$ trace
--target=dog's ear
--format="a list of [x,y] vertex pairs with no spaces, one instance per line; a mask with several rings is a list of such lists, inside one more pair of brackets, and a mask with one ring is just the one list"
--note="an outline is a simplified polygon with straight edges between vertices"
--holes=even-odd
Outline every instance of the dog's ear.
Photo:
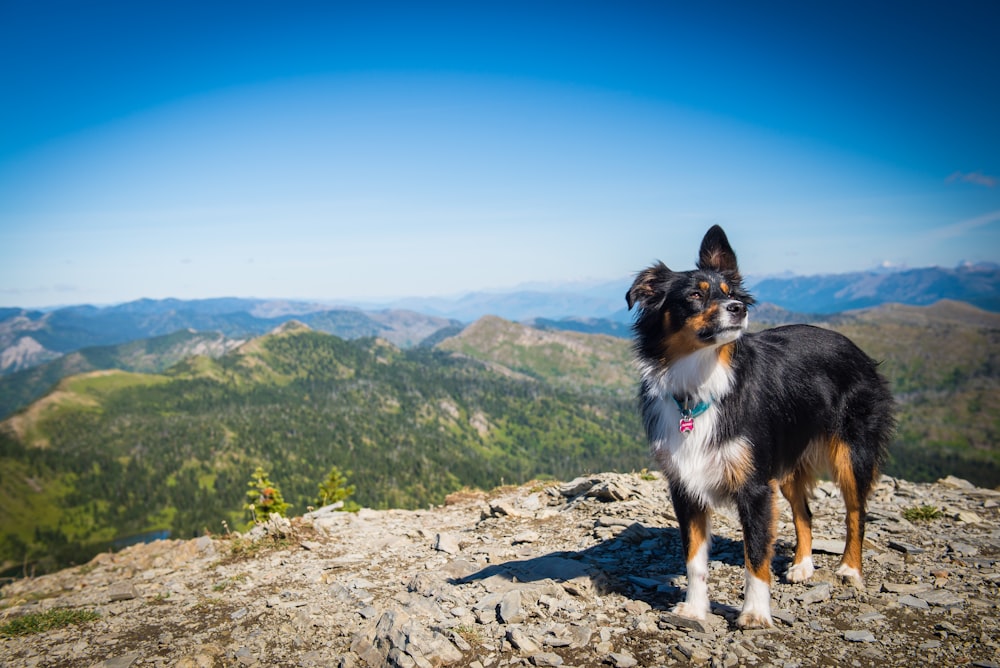
[[739,273],[736,255],[729,243],[725,233],[720,226],[714,225],[706,232],[701,245],[697,267],[702,270],[709,270],[730,273],[738,277]]
[[626,301],[629,311],[637,304],[641,309],[646,310],[655,309],[662,305],[666,295],[665,290],[665,284],[671,272],[662,262],[658,263],[644,270],[637,275],[631,287],[626,294]]

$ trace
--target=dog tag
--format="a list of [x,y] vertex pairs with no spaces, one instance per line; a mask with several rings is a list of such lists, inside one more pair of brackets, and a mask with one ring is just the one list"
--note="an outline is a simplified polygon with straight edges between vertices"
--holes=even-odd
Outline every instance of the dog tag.
[[694,419],[691,417],[682,417],[679,422],[679,431],[684,434],[692,432],[694,428]]

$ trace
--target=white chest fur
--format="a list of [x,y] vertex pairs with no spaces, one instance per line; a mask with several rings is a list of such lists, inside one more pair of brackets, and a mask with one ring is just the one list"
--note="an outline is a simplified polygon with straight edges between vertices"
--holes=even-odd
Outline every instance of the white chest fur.
[[[650,426],[650,444],[653,456],[673,485],[681,484],[693,499],[710,508],[726,504],[735,488],[746,477],[751,465],[750,444],[742,439],[720,441],[717,428],[720,416],[719,400],[730,392],[733,378],[729,367],[719,363],[716,350],[709,349],[687,357],[657,377],[643,369],[647,383],[646,421]],[[708,408],[693,418],[694,428],[686,433],[680,430],[681,410],[675,401],[674,396],[688,396],[694,402],[707,402]]]

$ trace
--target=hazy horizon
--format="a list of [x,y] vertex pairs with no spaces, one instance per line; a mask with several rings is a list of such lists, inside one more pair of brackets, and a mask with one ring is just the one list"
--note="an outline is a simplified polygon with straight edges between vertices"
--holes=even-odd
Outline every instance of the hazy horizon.
[[[29,306],[0,304],[0,308],[17,308],[47,312],[69,307],[90,306],[101,308],[113,307],[141,301],[191,301],[242,300],[271,302],[312,303],[328,307],[372,309],[404,305],[408,302],[454,302],[477,295],[499,295],[525,293],[585,294],[599,288],[627,286],[635,277],[635,273],[615,278],[586,278],[547,282],[528,282],[507,286],[486,287],[474,290],[434,295],[406,294],[366,298],[338,297],[322,298],[300,297],[293,295],[222,294],[185,298],[168,295],[161,297],[141,296],[121,301],[99,303],[95,302],[69,302]],[[756,274],[744,275],[744,283],[751,288],[762,281],[770,279],[811,278],[861,273],[882,274],[928,269],[958,270],[980,267],[991,269],[1000,268],[1000,263],[985,261],[977,263],[962,261],[954,266],[931,265],[920,267],[912,267],[907,265],[877,266],[850,272],[835,272],[820,274],[799,274],[787,271],[767,274]],[[683,271],[694,267],[682,267],[678,265],[672,269]]]

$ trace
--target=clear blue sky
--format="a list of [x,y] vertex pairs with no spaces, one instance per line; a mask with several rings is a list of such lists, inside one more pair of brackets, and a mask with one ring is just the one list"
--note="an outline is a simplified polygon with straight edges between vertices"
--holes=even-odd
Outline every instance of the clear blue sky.
[[137,2],[0,0],[0,307],[119,302],[138,298],[242,296],[336,300],[442,295],[531,283],[623,278],[658,258],[677,268],[691,268],[701,234],[714,222],[725,226],[748,274],[827,273],[866,269],[884,262],[917,266],[1000,260],[1000,5],[996,2],[420,2]]

